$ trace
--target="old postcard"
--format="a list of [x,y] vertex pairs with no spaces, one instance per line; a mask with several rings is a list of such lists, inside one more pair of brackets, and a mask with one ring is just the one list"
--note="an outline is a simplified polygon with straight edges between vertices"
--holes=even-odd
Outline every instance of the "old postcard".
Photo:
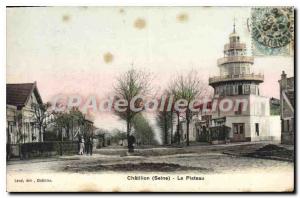
[[294,59],[294,7],[91,7],[6,7],[6,39],[7,45],[6,88],[6,159],[8,192],[294,192],[295,100]]

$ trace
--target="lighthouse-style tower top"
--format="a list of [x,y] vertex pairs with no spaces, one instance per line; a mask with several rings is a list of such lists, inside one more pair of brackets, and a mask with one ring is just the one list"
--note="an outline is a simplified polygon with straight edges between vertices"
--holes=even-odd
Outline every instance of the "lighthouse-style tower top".
[[[227,95],[254,94],[259,95],[259,91],[255,91],[255,93],[248,92],[248,86],[256,85],[257,87],[254,89],[258,89],[258,85],[259,83],[263,82],[264,76],[260,74],[254,74],[252,70],[252,66],[254,62],[254,56],[247,56],[247,49],[245,43],[240,42],[240,37],[236,31],[235,24],[234,22],[233,28],[233,32],[229,36],[229,43],[224,45],[224,54],[223,58],[218,59],[217,63],[219,68],[219,76],[209,78],[209,83],[215,90],[215,94],[222,95]],[[236,89],[242,89],[236,92],[234,88],[239,86],[243,86]],[[227,90],[227,89],[232,91],[222,91],[223,89]],[[232,88],[226,88],[230,86]],[[244,87],[246,91],[243,91]]]

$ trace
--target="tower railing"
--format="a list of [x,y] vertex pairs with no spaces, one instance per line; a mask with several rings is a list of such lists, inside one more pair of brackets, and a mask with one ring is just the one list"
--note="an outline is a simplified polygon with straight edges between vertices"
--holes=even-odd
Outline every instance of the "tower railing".
[[218,76],[212,77],[209,78],[209,84],[212,84],[220,82],[231,81],[246,80],[250,80],[263,82],[264,80],[264,75],[262,74],[257,74],[251,73],[253,74],[247,74],[231,75]]
[[224,47],[224,51],[226,51],[234,49],[246,49],[246,44],[244,43],[227,43],[229,44],[225,44]]
[[250,56],[228,56],[230,57],[225,57],[218,59],[217,63],[218,65],[222,65],[226,63],[234,63],[236,62],[249,63],[253,64],[254,62],[254,57]]

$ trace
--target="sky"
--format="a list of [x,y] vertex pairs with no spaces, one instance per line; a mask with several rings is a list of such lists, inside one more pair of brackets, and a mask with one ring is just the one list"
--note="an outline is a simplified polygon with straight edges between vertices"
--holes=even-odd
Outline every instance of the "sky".
[[[193,69],[199,73],[203,81],[208,83],[208,77],[219,75],[217,64],[217,59],[222,57],[224,44],[228,42],[228,36],[232,32],[234,17],[236,22],[236,31],[240,35],[241,41],[247,44],[248,54],[251,55],[251,37],[247,24],[251,9],[246,7],[112,7],[30,7],[26,8],[7,8],[7,83],[21,83],[37,81],[39,91],[44,102],[51,100],[56,94],[78,94],[84,97],[95,95],[100,98],[104,98],[112,93],[116,77],[132,67],[146,70],[153,73],[154,79],[151,84],[158,90],[163,89],[174,76],[180,73],[185,73]],[[254,72],[265,74],[265,81],[260,86],[262,95],[279,98],[279,87],[278,82],[281,73],[284,69],[288,76],[294,76],[293,56],[261,56],[255,57]],[[108,113],[94,115],[94,122],[97,127],[109,129],[117,128],[124,129],[127,125],[116,116]],[[155,123],[154,117],[149,116],[150,122],[154,127]]]

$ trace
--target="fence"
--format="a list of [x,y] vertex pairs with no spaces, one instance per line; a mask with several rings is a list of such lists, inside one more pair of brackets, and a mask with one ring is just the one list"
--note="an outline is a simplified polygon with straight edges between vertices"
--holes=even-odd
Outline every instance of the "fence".
[[56,141],[53,141],[49,142],[36,142],[20,144],[7,144],[7,159],[15,158],[17,157],[21,159],[28,159],[38,157],[46,157],[58,155],[67,155],[74,154],[78,153],[78,142],[72,141],[66,141],[62,142]]
[[211,143],[213,141],[224,141],[228,139],[229,139],[229,133],[231,129],[231,128],[224,125],[223,126],[219,126],[211,127],[209,128],[210,132],[210,139]]

